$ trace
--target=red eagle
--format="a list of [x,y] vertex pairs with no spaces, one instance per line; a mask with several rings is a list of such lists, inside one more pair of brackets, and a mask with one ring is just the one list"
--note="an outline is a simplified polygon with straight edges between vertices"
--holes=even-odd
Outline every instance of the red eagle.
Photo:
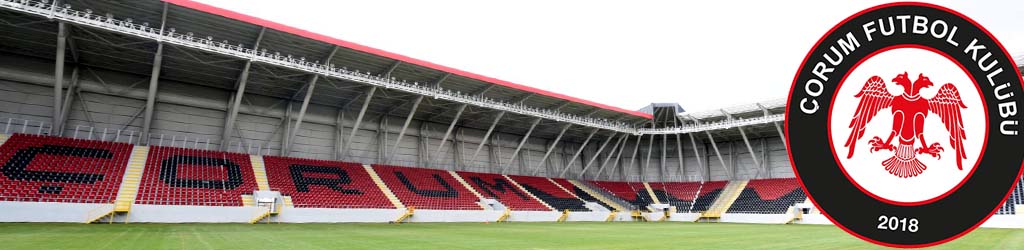
[[[942,85],[936,95],[930,99],[921,98],[919,90],[933,85],[929,78],[920,74],[917,80],[911,82],[906,72],[897,76],[892,81],[905,89],[902,95],[894,96],[888,91],[882,78],[877,76],[870,77],[856,97],[860,99],[856,112],[849,126],[852,130],[844,146],[849,148],[847,159],[853,157],[857,139],[863,138],[866,124],[883,109],[890,108],[893,118],[892,130],[885,142],[877,135],[867,142],[871,145],[870,152],[885,150],[894,151],[894,156],[880,163],[889,173],[902,178],[915,177],[928,168],[916,158],[918,154],[925,154],[941,159],[940,153],[944,150],[939,143],[927,144],[924,135],[925,119],[931,112],[939,116],[950,135],[949,141],[956,154],[957,167],[962,171],[962,160],[966,158],[962,140],[966,139],[961,111],[966,108],[956,87],[950,83]],[[899,139],[898,144],[894,146],[892,142],[897,135]],[[921,148],[914,148],[915,141],[920,141]]]

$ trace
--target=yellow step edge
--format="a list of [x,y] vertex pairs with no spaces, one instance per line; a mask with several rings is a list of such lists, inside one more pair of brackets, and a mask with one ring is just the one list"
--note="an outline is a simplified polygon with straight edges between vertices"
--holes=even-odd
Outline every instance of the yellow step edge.
[[131,156],[126,166],[125,173],[122,178],[122,181],[117,194],[116,197],[114,209],[115,212],[128,212],[136,200],[141,180],[149,153],[149,146],[133,146]]
[[370,175],[371,179],[378,187],[384,194],[392,204],[394,206],[398,209],[406,209],[406,207],[397,197],[393,192],[383,181],[373,168],[369,165],[365,164],[363,166],[365,171]]
[[268,191],[270,190],[269,186],[269,182],[267,181],[265,168],[264,163],[262,156],[256,155],[250,155],[250,162],[254,175],[255,181],[256,179],[258,189],[262,191]]
[[643,182],[643,184],[647,192],[652,199],[656,204],[662,204],[662,203],[657,197],[653,191],[653,190],[649,184],[648,182]]
[[[461,184],[477,197],[477,198],[482,200],[484,197],[478,192],[467,182],[459,175],[454,171],[448,171],[450,175],[454,178]],[[489,209],[488,207],[478,202],[477,204],[483,209],[485,210]]]
[[573,192],[571,191],[554,180],[550,178],[545,178],[555,185],[555,186],[568,193],[574,197],[578,199],[582,200],[580,197]]
[[553,211],[557,210],[551,206],[531,193],[520,185],[520,184],[515,181],[507,175],[501,175],[503,176],[511,183],[518,188],[524,192],[535,200],[549,209]]
[[571,183],[585,192],[589,194],[593,197],[619,211],[628,211],[627,209],[621,206],[617,203],[611,202],[610,198],[604,196],[604,195],[593,190],[588,186],[582,184],[575,180],[567,180]]
[[731,181],[726,185],[725,189],[713,203],[709,209],[700,216],[703,218],[718,218],[728,210],[742,192],[748,182],[749,181]]

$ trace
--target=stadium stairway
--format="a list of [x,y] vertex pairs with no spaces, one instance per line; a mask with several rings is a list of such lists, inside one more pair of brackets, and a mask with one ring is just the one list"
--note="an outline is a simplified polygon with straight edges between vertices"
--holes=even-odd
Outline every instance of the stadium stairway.
[[149,146],[134,146],[128,162],[119,188],[113,206],[100,206],[88,212],[85,223],[96,223],[106,218],[110,218],[106,221],[112,223],[118,214],[125,214],[124,219],[124,223],[128,223],[128,217],[127,215],[130,211],[132,205],[136,199],[142,175],[148,155]]
[[[113,212],[118,213],[129,213],[132,205],[136,199],[143,174],[149,153],[149,146],[134,146],[125,171],[115,202]],[[125,215],[125,223],[128,223],[128,217]]]
[[653,190],[648,182],[643,182],[646,192],[647,191],[654,203],[655,204],[662,204],[662,203],[658,198],[653,191]]
[[480,202],[484,197],[478,192],[455,171],[448,171],[450,175],[473,194],[477,197],[478,201],[477,204],[482,208],[485,210],[492,210],[492,208],[484,203]]
[[244,194],[242,195],[241,196],[242,202],[244,207],[252,207],[256,206],[256,203],[253,195],[248,194]]
[[557,211],[557,209],[555,209],[549,204],[535,196],[534,194],[528,191],[524,188],[517,182],[511,178],[507,175],[501,175],[506,179],[513,185],[520,189],[524,191],[524,193],[541,204],[548,208],[549,210],[553,211]]
[[593,188],[591,186],[587,185],[582,182],[574,180],[567,180],[571,183],[585,192],[596,198],[602,202],[611,206],[618,211],[628,211],[621,203],[614,201],[609,198],[609,194],[598,192]]
[[[384,182],[376,172],[370,165],[364,164],[363,166],[373,181],[384,194],[396,209],[404,209],[406,208],[393,192]],[[285,206],[291,206],[291,198],[286,196],[285,201]]]
[[253,170],[255,179],[257,186],[260,191],[268,191],[270,190],[267,176],[266,171],[264,166],[264,162],[262,157],[258,155],[250,155],[250,160]]
[[730,181],[716,200],[706,212],[702,213],[698,220],[699,221],[713,222],[718,220],[721,216],[721,214],[728,210],[733,203],[739,196],[742,191],[745,187],[748,181],[744,180],[742,181]]
[[553,179],[549,178],[545,178],[554,184],[555,186],[564,191],[567,193],[571,194],[572,196],[582,200],[580,197],[570,190],[568,189],[572,187],[565,187],[563,186]]

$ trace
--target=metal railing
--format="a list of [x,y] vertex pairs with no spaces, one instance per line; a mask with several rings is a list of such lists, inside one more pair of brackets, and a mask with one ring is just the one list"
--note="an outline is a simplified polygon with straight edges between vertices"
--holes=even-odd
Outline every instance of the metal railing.
[[[305,57],[296,58],[291,55],[283,55],[278,52],[270,52],[265,49],[258,50],[245,47],[241,44],[231,44],[227,41],[215,41],[212,36],[196,37],[191,32],[179,33],[173,28],[164,29],[149,27],[148,23],[136,24],[131,18],[119,19],[110,14],[102,15],[94,14],[89,8],[83,11],[74,9],[68,4],[58,6],[56,2],[19,0],[0,0],[0,7],[24,13],[32,14],[76,24],[195,49],[305,72],[390,89],[486,108],[504,111],[561,122],[637,135],[648,134],[685,133],[703,129],[730,128],[749,123],[777,121],[777,119],[757,119],[744,122],[732,121],[713,124],[703,124],[667,129],[658,129],[638,128],[626,123],[612,120],[568,114],[554,110],[531,107],[518,103],[511,103],[493,99],[480,95],[472,95],[416,82],[410,83],[406,81],[345,68],[338,68],[333,64],[316,61],[307,61]],[[740,111],[757,108],[754,104],[736,110]]]

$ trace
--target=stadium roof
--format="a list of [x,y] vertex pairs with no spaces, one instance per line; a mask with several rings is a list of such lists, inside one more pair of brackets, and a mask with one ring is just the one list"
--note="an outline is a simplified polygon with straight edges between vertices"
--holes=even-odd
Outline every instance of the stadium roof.
[[[525,93],[513,93],[514,95],[535,94],[547,97],[551,99],[566,101],[576,106],[588,106],[645,118],[651,118],[651,114],[616,107],[520,84],[510,82],[445,66],[363,45],[316,33],[228,10],[189,0],[163,0],[167,2],[200,11],[221,16],[260,27],[264,27],[308,39],[314,41],[304,41],[300,39],[295,40],[295,45],[300,47],[304,45],[321,46],[325,43],[339,46],[378,57],[371,61],[391,60],[402,63],[397,67],[410,67],[425,75],[449,73],[467,78],[460,82],[468,87],[486,88],[488,84],[492,84],[508,88],[508,92],[527,92]],[[244,27],[245,25],[238,25],[240,29],[255,32],[254,27]],[[457,89],[457,86],[445,84],[448,89]],[[387,62],[383,65],[375,65],[387,67],[393,62]],[[432,80],[428,78],[424,81]]]

